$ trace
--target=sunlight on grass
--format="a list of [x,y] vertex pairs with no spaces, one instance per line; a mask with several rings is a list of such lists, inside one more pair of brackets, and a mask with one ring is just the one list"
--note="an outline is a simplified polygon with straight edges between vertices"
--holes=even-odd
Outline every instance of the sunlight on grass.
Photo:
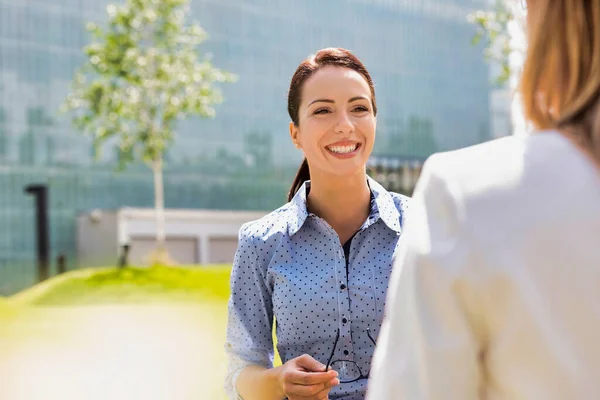
[[5,298],[4,297],[0,297],[0,321],[5,321],[9,318],[10,318],[14,317],[17,313],[17,307],[10,302]]
[[229,280],[230,270],[227,266],[203,267],[157,267],[148,268],[128,268],[120,269],[110,268],[78,270],[49,280],[13,296],[11,300],[16,304],[44,306],[127,303],[199,302],[209,299],[226,301],[229,295]]
[[9,378],[9,385],[0,385],[0,398],[4,400],[119,398],[152,400],[166,398],[177,400],[198,399],[224,400],[223,382],[226,369],[226,357],[223,349],[226,329],[230,268],[226,266],[204,267],[181,267],[128,268],[121,270],[113,268],[77,270],[49,280],[9,298],[0,298],[0,373]]

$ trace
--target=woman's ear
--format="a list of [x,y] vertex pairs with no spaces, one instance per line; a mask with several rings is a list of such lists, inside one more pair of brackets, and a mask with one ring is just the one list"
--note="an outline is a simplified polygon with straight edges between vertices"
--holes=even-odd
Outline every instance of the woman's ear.
[[299,139],[299,130],[295,123],[294,122],[290,122],[289,126],[290,136],[295,147],[299,149],[301,149],[301,145]]

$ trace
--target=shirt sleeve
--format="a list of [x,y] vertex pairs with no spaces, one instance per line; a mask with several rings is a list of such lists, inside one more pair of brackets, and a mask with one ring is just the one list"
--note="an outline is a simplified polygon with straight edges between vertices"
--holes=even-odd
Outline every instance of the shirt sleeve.
[[451,187],[451,180],[443,176],[446,170],[436,156],[432,156],[425,166],[411,205],[411,212],[397,256],[391,278],[385,316],[373,362],[367,400],[401,399],[418,400],[432,400],[451,399],[472,400],[479,399],[482,382],[480,359],[483,350],[484,332],[482,315],[472,281],[476,255],[470,249],[472,244],[465,231],[464,214],[457,191]]
[[234,259],[230,281],[231,294],[228,304],[228,319],[225,349],[228,359],[227,375],[225,381],[225,391],[230,399],[241,399],[236,389],[236,380],[241,370],[250,365],[258,365],[267,368],[273,368],[274,352],[272,334],[273,317],[271,292],[266,282],[266,267],[259,258],[252,233],[248,231],[250,225],[246,224],[240,229],[238,246]]

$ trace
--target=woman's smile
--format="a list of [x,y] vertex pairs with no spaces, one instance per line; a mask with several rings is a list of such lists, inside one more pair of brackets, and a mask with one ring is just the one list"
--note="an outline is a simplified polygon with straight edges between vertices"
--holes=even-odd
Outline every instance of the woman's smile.
[[333,144],[329,145],[325,147],[329,154],[337,158],[342,159],[346,159],[354,157],[357,155],[361,147],[361,143],[356,142],[343,141],[345,142],[337,142]]

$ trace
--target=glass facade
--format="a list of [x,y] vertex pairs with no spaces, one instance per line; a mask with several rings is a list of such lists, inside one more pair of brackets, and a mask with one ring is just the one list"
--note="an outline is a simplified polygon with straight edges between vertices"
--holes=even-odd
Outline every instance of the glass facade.
[[[217,108],[217,117],[211,120],[193,119],[180,124],[176,145],[168,152],[165,176],[166,207],[175,208],[270,210],[282,204],[301,157],[289,140],[286,92],[293,71],[306,56],[321,48],[333,46],[349,48],[363,60],[375,80],[379,110],[375,156],[423,159],[434,151],[449,150],[490,139],[489,72],[480,48],[470,45],[475,28],[466,21],[470,11],[486,7],[486,0],[314,0],[295,1],[267,0],[192,0],[192,16],[210,35],[201,51],[211,53],[216,66],[238,74],[238,82],[223,86],[225,102]],[[94,208],[152,207],[153,191],[150,169],[133,165],[124,172],[116,172],[110,150],[98,162],[93,161],[90,141],[72,130],[69,117],[57,111],[67,94],[74,70],[84,61],[81,49],[89,40],[84,28],[86,21],[104,22],[108,0],[0,0],[0,294],[9,294],[35,283],[35,227],[34,199],[23,191],[28,184],[41,183],[49,186],[51,259],[65,254],[69,268],[76,268],[76,215]]]

